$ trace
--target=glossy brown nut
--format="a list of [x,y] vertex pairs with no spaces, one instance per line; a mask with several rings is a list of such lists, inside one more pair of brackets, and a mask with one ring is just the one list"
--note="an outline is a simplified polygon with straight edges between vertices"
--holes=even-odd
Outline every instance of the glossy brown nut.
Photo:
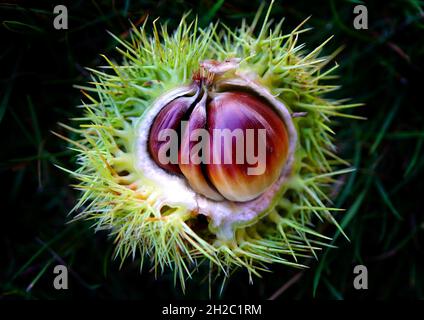
[[[166,170],[176,173],[181,173],[178,163],[178,157],[175,161],[171,161],[168,163],[164,163],[160,158],[161,149],[166,150],[166,144],[171,143],[170,138],[166,138],[163,136],[164,130],[169,129],[179,132],[180,126],[182,121],[195,100],[195,97],[179,97],[172,101],[161,110],[156,117],[150,130],[149,139],[149,143],[148,145],[150,154],[157,165]],[[168,157],[171,158],[178,155],[169,154]]]
[[[224,92],[215,95],[208,105],[208,127],[211,138],[210,152],[213,161],[205,167],[210,180],[220,193],[228,200],[242,202],[252,200],[261,194],[275,182],[280,175],[287,157],[289,141],[286,127],[282,119],[265,101],[251,94],[243,92]],[[237,163],[237,145],[234,140],[231,145],[225,143],[225,138],[217,134],[222,132],[213,129],[228,129],[233,132],[240,128],[246,138],[241,150],[244,155],[244,163]],[[248,149],[249,142],[254,151],[253,155],[263,156],[265,167],[262,173],[256,174],[249,173],[248,169],[256,166],[252,163],[248,163]],[[225,164],[225,158],[230,153],[231,163]],[[252,139],[248,139],[248,129],[253,132]],[[266,135],[260,135],[258,129],[265,129]],[[222,162],[217,165],[215,157]],[[262,171],[259,167],[258,173]],[[265,144],[264,148],[260,147]],[[238,154],[240,155],[240,148]]]
[[193,190],[209,198],[217,201],[221,201],[224,199],[216,190],[207,179],[204,174],[205,161],[209,156],[207,150],[201,146],[209,147],[209,141],[201,141],[205,138],[198,134],[196,137],[196,132],[200,134],[200,130],[205,130],[207,117],[206,114],[206,92],[203,96],[192,112],[182,137],[179,160],[180,160],[179,167]]

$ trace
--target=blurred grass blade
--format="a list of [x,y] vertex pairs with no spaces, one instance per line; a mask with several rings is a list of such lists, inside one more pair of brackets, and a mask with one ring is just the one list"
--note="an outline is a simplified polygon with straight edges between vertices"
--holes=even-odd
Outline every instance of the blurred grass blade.
[[218,11],[222,6],[225,0],[218,0],[204,16],[203,14],[203,18],[201,20],[201,25],[204,26],[208,25],[212,20],[215,16]]
[[402,95],[399,95],[392,108],[385,118],[383,125],[377,136],[377,137],[372,146],[370,150],[371,153],[374,153],[380,144],[384,137],[398,110],[403,97]]
[[[347,212],[343,218],[340,224],[342,228],[345,228],[358,212],[368,191],[368,187],[364,189],[356,199],[356,200]],[[324,263],[326,260],[329,250],[328,248],[322,257],[320,262],[315,273],[313,281],[313,295],[315,298],[317,288],[320,281],[321,276],[323,269],[325,265]],[[331,243],[333,245],[337,239],[341,234],[338,228]]]
[[398,220],[402,220],[402,218],[401,216],[394,206],[389,196],[385,190],[383,185],[382,184],[381,180],[377,178],[375,181],[375,182],[377,189],[381,196],[383,201],[387,206],[393,214]]

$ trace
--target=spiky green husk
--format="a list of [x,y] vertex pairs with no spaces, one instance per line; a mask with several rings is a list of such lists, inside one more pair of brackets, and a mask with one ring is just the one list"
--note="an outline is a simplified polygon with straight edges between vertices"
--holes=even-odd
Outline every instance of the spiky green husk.
[[[176,30],[171,35],[163,25],[158,31],[157,23],[153,21],[153,37],[147,34],[146,23],[140,28],[133,27],[129,41],[117,39],[124,62],[117,65],[105,57],[108,71],[91,70],[94,78],[89,87],[80,87],[89,101],[82,103],[86,111],[78,128],[65,127],[80,134],[81,140],[71,141],[78,156],[78,169],[74,172],[69,171],[79,182],[75,187],[83,192],[74,210],[81,211],[74,219],[91,219],[98,230],[108,229],[116,241],[116,256],[124,260],[139,253],[142,259],[147,256],[158,273],[169,267],[173,269],[175,280],[179,279],[183,288],[186,279],[201,261],[209,261],[212,272],[223,273],[226,278],[235,267],[247,268],[250,275],[260,276],[260,271],[267,270],[270,263],[279,263],[301,268],[300,258],[314,256],[331,239],[317,232],[312,220],[329,220],[337,225],[332,215],[331,199],[328,195],[335,175],[345,173],[350,169],[337,169],[348,164],[335,155],[331,122],[332,116],[343,116],[342,110],[356,105],[346,105],[323,98],[326,93],[335,90],[338,86],[328,85],[324,81],[334,78],[331,74],[337,66],[322,71],[332,57],[319,57],[323,44],[309,53],[298,42],[299,35],[306,31],[301,25],[288,34],[281,33],[282,21],[275,25],[268,21],[269,10],[261,29],[255,31],[260,13],[250,26],[243,22],[240,29],[233,31],[221,24],[198,30],[197,21],[187,24],[185,16]],[[195,215],[183,206],[164,207],[160,192],[156,185],[135,168],[135,146],[137,122],[147,108],[164,92],[190,82],[192,74],[198,69],[200,61],[207,59],[224,60],[232,57],[242,57],[241,68],[257,74],[261,85],[267,88],[293,112],[308,112],[304,116],[293,119],[299,136],[293,172],[273,206],[248,224],[235,226],[232,239],[220,239],[219,231],[212,228],[197,231]]]

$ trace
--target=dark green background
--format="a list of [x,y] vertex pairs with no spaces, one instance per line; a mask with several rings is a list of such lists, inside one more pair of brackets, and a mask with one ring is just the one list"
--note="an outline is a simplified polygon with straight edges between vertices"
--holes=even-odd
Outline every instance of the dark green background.
[[[127,261],[119,271],[119,262],[110,259],[113,248],[105,233],[94,234],[88,222],[68,224],[67,214],[75,203],[77,194],[68,185],[72,182],[67,174],[54,167],[54,163],[74,169],[74,154],[66,149],[66,144],[51,134],[51,130],[64,133],[56,124],[81,114],[75,107],[81,99],[80,93],[71,85],[84,83],[89,79],[84,67],[95,67],[103,64],[99,54],[119,58],[113,47],[117,44],[105,30],[125,37],[131,19],[135,24],[147,14],[168,22],[171,28],[177,24],[182,13],[190,9],[199,16],[202,27],[218,18],[234,28],[244,18],[251,22],[260,1],[201,1],[193,5],[182,1],[110,1],[92,0],[68,2],[69,30],[54,30],[53,25],[53,7],[64,1],[12,1],[0,4],[0,82],[1,195],[0,226],[0,299],[139,298],[208,298],[208,283],[199,275],[189,282],[185,296],[178,287],[174,288],[171,275],[167,273],[155,280],[147,265],[140,276],[138,262]],[[311,49],[331,35],[336,35],[328,46],[327,53],[345,44],[345,48],[338,58],[341,89],[334,97],[352,97],[354,102],[364,102],[366,106],[355,110],[356,114],[367,117],[367,121],[339,120],[337,124],[337,145],[341,154],[357,168],[356,172],[341,179],[344,183],[336,200],[336,204],[349,209],[336,217],[343,224],[351,242],[336,234],[334,244],[339,248],[324,250],[319,262],[311,261],[309,270],[302,272],[275,265],[270,272],[249,286],[247,274],[241,270],[233,276],[223,290],[222,298],[268,298],[285,285],[287,289],[277,299],[351,299],[424,298],[423,234],[424,222],[422,207],[424,196],[423,170],[424,162],[424,107],[423,102],[424,22],[422,1],[414,0],[374,1],[366,2],[369,12],[369,30],[353,29],[353,7],[361,1],[277,1],[272,12],[274,19],[286,17],[285,28],[287,32],[307,17],[313,15],[306,26],[315,28],[300,39]],[[69,291],[53,290],[53,267],[58,263],[70,266]],[[369,290],[358,291],[353,288],[353,267],[358,264],[367,265],[369,275]],[[321,230],[332,237],[336,231],[332,225],[324,225]],[[219,297],[216,286],[212,293],[213,298]]]

